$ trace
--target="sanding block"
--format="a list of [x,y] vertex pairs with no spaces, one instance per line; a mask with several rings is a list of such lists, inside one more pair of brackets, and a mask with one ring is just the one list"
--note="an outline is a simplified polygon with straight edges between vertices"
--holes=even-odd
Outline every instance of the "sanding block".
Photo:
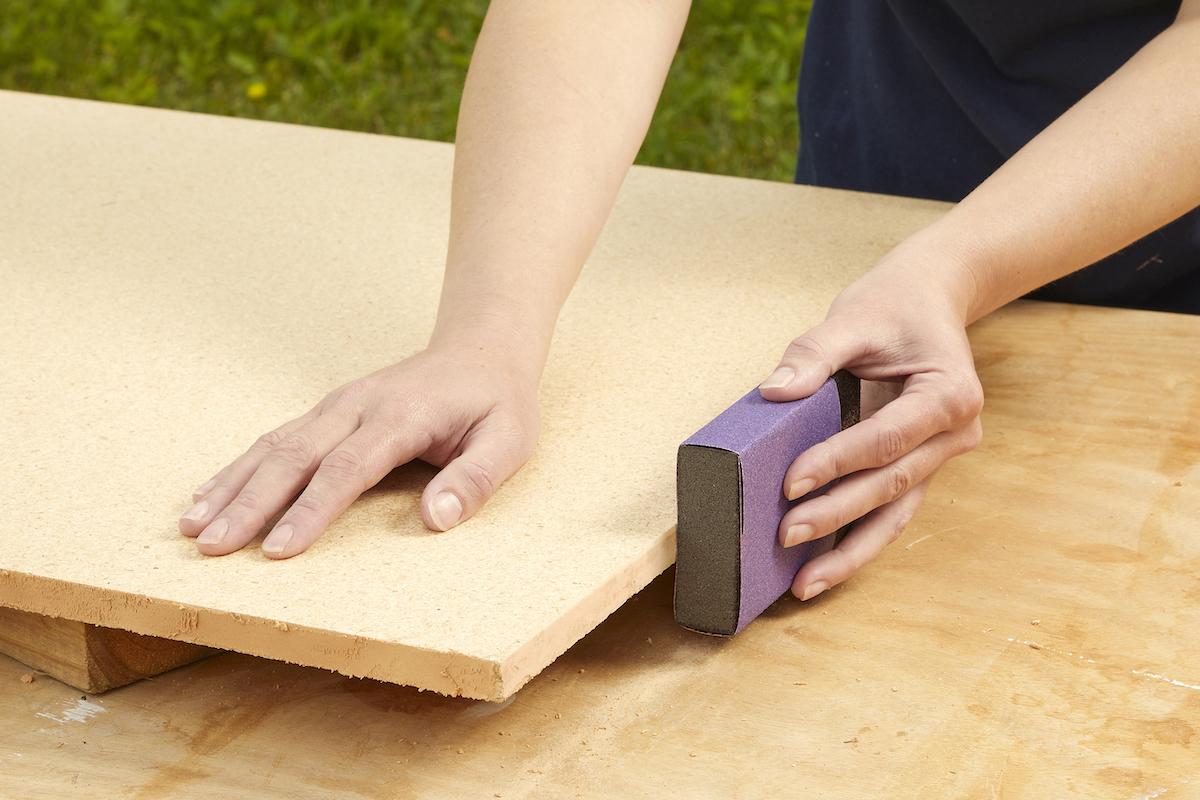
[[778,541],[778,528],[789,507],[826,491],[824,486],[795,502],[786,499],[782,479],[793,460],[805,450],[859,421],[860,380],[841,370],[808,399],[779,403],[765,400],[756,387],[679,446],[677,462],[677,496],[678,506],[675,611],[677,623],[696,631],[720,635],[734,635],[788,591],[802,564],[833,547],[837,533],[785,549]]

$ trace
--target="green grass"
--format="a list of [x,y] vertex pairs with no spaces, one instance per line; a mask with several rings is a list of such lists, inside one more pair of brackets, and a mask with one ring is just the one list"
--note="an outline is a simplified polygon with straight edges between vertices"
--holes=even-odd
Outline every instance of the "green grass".
[[[385,2],[371,0],[0,0],[0,88],[407,136],[453,141],[460,89],[487,0]],[[794,170],[797,129],[794,107],[795,82],[809,0],[775,3],[728,0],[697,0],[639,163],[789,181]]]
[[786,181],[793,180],[798,142],[798,127],[795,104],[796,84],[810,0],[771,2],[743,0],[693,0],[693,9],[638,162],[674,168]]

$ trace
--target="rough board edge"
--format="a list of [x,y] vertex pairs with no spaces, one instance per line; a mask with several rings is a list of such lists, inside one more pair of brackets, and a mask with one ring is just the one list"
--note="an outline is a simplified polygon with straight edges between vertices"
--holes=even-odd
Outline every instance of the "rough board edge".
[[[569,610],[501,661],[420,649],[397,643],[379,641],[240,614],[219,611],[0,569],[0,605],[38,614],[228,650],[365,678],[401,684],[449,695],[496,702],[505,701],[675,562],[675,530],[674,526]],[[235,648],[228,646],[232,640],[245,643]]]
[[[456,653],[444,653],[239,614],[208,609],[54,579],[0,569],[0,605],[19,610],[227,650],[305,666],[316,667],[347,675],[402,684],[447,695],[499,702],[506,698],[500,662]],[[232,648],[230,642],[243,643]]]

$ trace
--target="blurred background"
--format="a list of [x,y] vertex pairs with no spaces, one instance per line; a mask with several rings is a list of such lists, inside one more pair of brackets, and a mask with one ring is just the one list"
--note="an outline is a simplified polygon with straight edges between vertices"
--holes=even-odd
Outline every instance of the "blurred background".
[[[461,86],[487,2],[479,0],[0,0],[0,88],[453,142]],[[783,181],[793,179],[798,133],[793,99],[810,0],[696,0],[654,121],[638,159],[641,164]]]

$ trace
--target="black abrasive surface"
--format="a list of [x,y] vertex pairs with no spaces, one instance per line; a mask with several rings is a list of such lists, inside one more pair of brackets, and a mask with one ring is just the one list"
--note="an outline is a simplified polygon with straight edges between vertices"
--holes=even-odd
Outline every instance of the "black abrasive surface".
[[679,450],[677,463],[678,529],[692,533],[678,539],[676,563],[675,612],[679,624],[697,631],[726,635],[734,633],[738,625],[741,576],[740,554],[741,506],[740,460],[737,453],[715,447],[684,445]]

